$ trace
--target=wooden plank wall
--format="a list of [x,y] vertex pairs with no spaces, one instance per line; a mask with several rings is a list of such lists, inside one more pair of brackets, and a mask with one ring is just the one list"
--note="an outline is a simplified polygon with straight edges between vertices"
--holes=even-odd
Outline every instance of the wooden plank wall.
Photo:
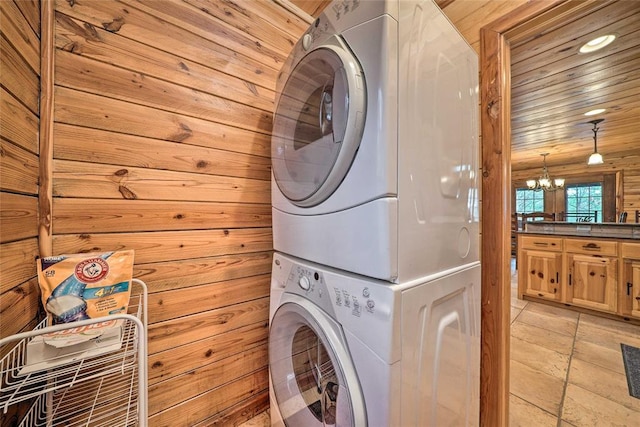
[[268,407],[267,342],[270,274],[272,242],[270,196],[270,136],[276,75],[290,49],[308,25],[275,2],[244,0],[225,2],[204,0],[106,1],[58,1],[55,8],[55,84],[53,186],[53,253],[134,248],[135,252],[135,274],[149,285],[149,409],[151,426],[186,426],[232,424],[247,419]]
[[[278,2],[191,0],[118,1],[58,0],[55,4],[55,21],[52,238],[54,254],[131,248],[136,250],[135,275],[149,284],[149,393],[150,425],[159,426],[231,425],[248,418],[268,407],[267,345],[269,284],[272,246],[270,200],[270,141],[275,79],[280,66],[307,24]],[[37,254],[39,15],[38,1],[2,1],[2,186],[1,190],[2,336],[14,333],[33,322],[39,305],[34,259]]]
[[[0,306],[0,338],[34,328],[39,318],[39,292],[36,276],[35,259],[38,253],[38,227],[37,222],[39,155],[38,131],[39,117],[38,101],[40,81],[40,9],[38,0],[10,1],[2,0],[0,4],[0,55],[1,59],[0,84]],[[1,427],[16,425],[29,405],[15,405],[0,417]],[[0,349],[1,358],[7,349]]]
[[0,75],[0,167],[2,171],[0,186],[0,337],[5,337],[33,326],[38,313],[39,295],[36,277],[35,259],[38,253],[37,237],[38,233],[37,222],[39,154],[38,134],[39,112],[38,106],[40,65],[40,12],[38,1],[0,1],[2,71]]

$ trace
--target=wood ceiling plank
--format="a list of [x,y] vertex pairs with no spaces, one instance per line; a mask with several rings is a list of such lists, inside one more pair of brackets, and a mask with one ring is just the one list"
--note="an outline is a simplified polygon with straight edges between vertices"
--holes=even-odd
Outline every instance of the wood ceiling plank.
[[[583,124],[583,126],[576,129],[576,133],[564,134],[562,130],[555,132],[552,129],[546,132],[542,132],[534,139],[524,139],[519,142],[520,151],[534,150],[537,152],[548,152],[555,154],[562,152],[564,146],[566,148],[565,155],[571,152],[578,153],[585,148],[591,151],[593,147],[593,136],[591,124]],[[636,153],[640,150],[637,146],[636,139],[631,136],[637,133],[640,129],[636,124],[626,126],[621,130],[618,129],[614,132],[603,127],[598,133],[598,146],[604,150],[615,152],[619,152],[635,148]],[[544,150],[536,149],[540,144],[544,144]],[[524,154],[519,156],[524,159]]]
[[[621,64],[599,70],[586,76],[573,74],[574,78],[561,81],[544,78],[530,84],[520,86],[513,93],[512,107],[515,111],[522,108],[522,106],[535,101],[545,100],[548,97],[561,96],[566,93],[576,96],[583,92],[588,93],[601,87],[607,87],[619,84],[628,80],[632,80],[640,78],[640,61],[628,61]],[[534,89],[525,89],[532,85]],[[580,68],[575,73],[579,72]]]
[[[571,16],[553,16],[553,20],[559,20],[557,24],[548,21],[544,23],[546,28],[540,31],[529,41],[525,44],[516,45],[512,44],[512,65],[555,49],[564,45],[576,43],[576,35],[583,37],[588,34],[613,27],[618,27],[620,21],[638,13],[638,5],[631,1],[603,2],[598,1],[591,3],[587,2],[583,4],[592,6],[584,11],[589,13],[583,16],[574,10]],[[573,21],[567,23],[567,19]]]
[[[635,144],[640,134],[640,103],[637,96],[640,91],[640,22],[636,17],[640,5],[633,2],[611,3],[587,16],[583,14],[579,19],[568,18],[571,24],[541,30],[538,38],[513,48],[512,85],[512,170],[541,169],[540,153],[550,153],[547,162],[550,168],[560,165],[573,165],[584,173],[584,165],[593,148],[592,117],[585,117],[583,113],[594,108],[606,108],[605,112],[597,117],[606,119],[598,133],[598,149],[605,157],[605,165],[599,168],[605,171],[612,167],[611,159],[618,163],[632,152],[640,157],[640,148]],[[576,54],[578,47],[603,28],[620,36],[614,43],[605,49],[588,55]]]
[[[566,138],[575,135],[579,137],[581,133],[580,129],[592,127],[586,123],[593,119],[579,115],[567,116],[559,115],[544,117],[539,120],[526,123],[513,131],[511,135],[511,144],[519,148],[520,141],[526,140],[533,141],[541,141],[548,135]],[[606,116],[608,120],[601,126],[606,126],[609,133],[616,129],[616,132],[626,132],[623,126],[629,123],[635,123],[640,115],[640,105],[636,101],[634,104],[621,107],[624,111],[618,114],[611,114]]]
[[604,86],[600,88],[588,91],[579,91],[573,92],[569,91],[540,99],[534,103],[519,104],[518,108],[512,109],[512,119],[514,124],[520,122],[529,120],[530,117],[540,113],[554,114],[559,111],[564,112],[570,111],[574,112],[578,110],[583,114],[590,110],[607,104],[611,105],[621,99],[637,97],[640,92],[640,79],[635,79],[611,86]]
[[611,0],[583,0],[579,2],[573,1],[566,1],[511,30],[506,33],[512,50],[522,45],[538,38],[545,34],[563,27],[569,22],[579,19],[583,16],[587,15],[609,4]]
[[[573,39],[556,47],[551,51],[544,52],[513,64],[511,72],[515,76],[531,70],[542,69],[547,73],[554,74],[577,66],[582,63],[594,61],[601,58],[605,58],[628,49],[636,49],[638,45],[640,26],[640,20],[636,15],[622,20],[618,24],[612,25],[602,31],[595,31]],[[577,51],[585,43],[595,37],[608,33],[615,33],[619,34],[614,42],[605,48],[588,54],[581,54]]]

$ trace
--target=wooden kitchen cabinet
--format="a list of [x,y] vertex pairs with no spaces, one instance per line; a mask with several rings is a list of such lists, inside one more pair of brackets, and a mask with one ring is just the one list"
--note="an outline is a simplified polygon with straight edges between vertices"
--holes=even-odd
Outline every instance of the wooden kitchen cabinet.
[[566,253],[567,273],[566,303],[616,314],[618,297],[617,289],[618,265],[618,243],[614,241],[591,239],[573,239],[567,238],[564,242],[564,248]]
[[518,264],[519,288],[519,292],[520,296],[527,295],[554,301],[561,301],[561,295],[560,281],[562,269],[562,239],[550,237],[543,237],[521,236],[519,245],[520,247]]
[[568,276],[566,298],[567,303],[592,309],[612,313],[617,313],[617,258],[597,255],[567,254]]
[[640,319],[640,243],[621,243],[621,262],[620,283],[618,291],[619,311],[621,315]]
[[630,320],[640,321],[640,229],[640,224],[572,224],[560,222],[543,223],[528,223],[524,232],[518,233],[518,298],[545,300],[582,310],[616,316]]

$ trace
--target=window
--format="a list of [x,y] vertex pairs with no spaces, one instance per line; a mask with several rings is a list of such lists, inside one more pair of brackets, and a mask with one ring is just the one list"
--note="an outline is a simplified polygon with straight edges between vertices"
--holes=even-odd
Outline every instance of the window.
[[596,222],[602,222],[603,215],[602,183],[584,183],[576,185],[568,185],[566,188],[566,211],[565,220],[569,222],[579,222],[583,221]]
[[520,213],[544,212],[544,192],[540,191],[535,191],[525,188],[516,189],[516,208],[515,212]]

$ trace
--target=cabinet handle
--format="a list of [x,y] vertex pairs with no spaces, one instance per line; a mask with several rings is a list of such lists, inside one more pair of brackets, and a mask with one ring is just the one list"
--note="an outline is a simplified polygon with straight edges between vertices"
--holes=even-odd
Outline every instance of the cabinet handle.
[[539,246],[544,246],[544,247],[548,246],[548,243],[544,242],[534,242],[534,245]]
[[556,283],[559,284],[559,274],[560,273],[556,272]]
[[573,274],[569,273],[569,281],[568,285],[571,286],[572,284],[572,275]]
[[582,246],[583,249],[588,250],[600,250],[601,248],[600,246],[594,243],[589,243],[587,244]]
[[631,288],[633,287],[633,283],[631,282],[627,282],[626,287],[627,285],[627,296],[630,296],[631,294]]

